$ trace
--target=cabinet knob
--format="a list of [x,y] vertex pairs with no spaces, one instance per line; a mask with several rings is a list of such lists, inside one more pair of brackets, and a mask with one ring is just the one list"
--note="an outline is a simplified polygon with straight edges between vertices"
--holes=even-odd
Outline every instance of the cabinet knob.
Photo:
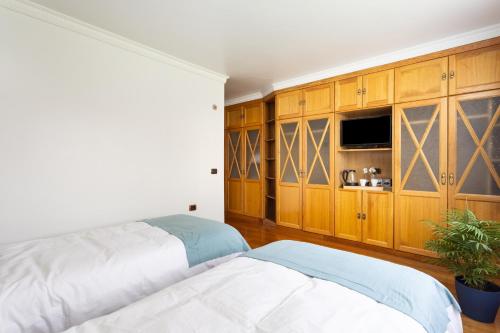
[[454,175],[455,174],[451,173],[449,175],[449,180],[448,180],[450,185],[453,185],[454,183]]
[[363,88],[362,91],[363,95],[367,94],[366,93],[366,88]]
[[357,91],[357,95],[361,95],[361,89],[358,89]]
[[449,76],[450,79],[453,79],[455,75],[454,71],[450,71]]
[[362,219],[365,220],[366,219],[366,215],[364,212],[362,215]]
[[357,219],[361,219],[361,213],[358,212],[357,215]]
[[442,73],[441,79],[444,80],[446,80],[447,76],[447,74],[446,73]]
[[446,173],[443,172],[441,175],[441,183],[442,185],[446,185]]

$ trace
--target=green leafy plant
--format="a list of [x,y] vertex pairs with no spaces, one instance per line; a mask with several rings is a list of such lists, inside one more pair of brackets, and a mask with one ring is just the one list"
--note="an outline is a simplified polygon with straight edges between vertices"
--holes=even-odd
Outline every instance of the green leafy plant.
[[439,255],[437,262],[451,270],[455,275],[462,278],[466,285],[475,288],[483,290],[486,288],[488,280],[498,278],[500,271],[499,261],[500,241],[500,223],[493,221],[484,221],[477,218],[472,211],[467,209],[463,211],[454,210],[447,213],[447,224],[443,225],[432,222],[428,222],[432,227],[435,238],[426,242],[425,247],[430,250],[434,251]]

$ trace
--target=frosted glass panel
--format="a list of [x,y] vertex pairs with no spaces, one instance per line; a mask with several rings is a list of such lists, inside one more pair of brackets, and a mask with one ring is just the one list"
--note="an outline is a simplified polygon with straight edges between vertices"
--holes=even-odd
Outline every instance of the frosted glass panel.
[[[307,170],[309,179],[308,184],[328,185],[329,183],[330,143],[328,120],[327,118],[325,119],[309,120],[308,123],[309,127],[307,130],[308,133],[307,138]],[[318,146],[319,154],[315,151]],[[324,134],[323,142],[320,141]],[[322,162],[324,165],[324,169],[322,164]]]
[[240,169],[241,153],[241,145],[239,141],[240,139],[240,131],[233,131],[229,133],[229,154],[230,178],[235,179],[240,179],[241,175]]
[[429,105],[427,106],[422,106],[404,109],[403,113],[404,113],[411,125],[411,127],[418,141],[420,142],[430,120],[433,114],[436,109],[436,105]]
[[416,151],[416,147],[409,134],[409,132],[405,124],[402,122],[401,129],[401,177],[404,177],[406,174],[410,163]]
[[426,158],[431,167],[435,178],[438,179],[439,171],[439,119],[437,116],[427,137],[423,147],[423,151]]
[[[298,123],[297,122],[282,124],[281,125],[280,158],[280,163],[282,175],[280,180],[284,182],[294,183],[298,183],[299,151],[299,144],[300,142],[299,133],[295,134],[298,130]],[[290,152],[287,150],[290,149]]]
[[460,181],[463,175],[465,169],[477,147],[464,123],[460,114],[457,114],[457,150],[456,154],[457,158],[457,162],[456,177],[457,181]]
[[497,109],[500,104],[500,97],[494,97],[490,98],[462,101],[459,102],[462,109],[466,115],[470,122],[475,132],[479,139],[482,138],[493,116]]
[[497,175],[500,175],[500,120],[497,121],[493,129],[491,134],[485,143],[484,148],[487,154],[491,160],[495,168]]
[[405,190],[420,191],[426,191],[435,192],[436,189],[429,175],[421,158],[418,158],[414,166],[411,171],[410,175],[404,187]]
[[481,155],[475,162],[473,167],[459,193],[473,194],[492,195],[500,195],[500,190],[497,186],[492,177],[490,172],[487,167]]
[[259,141],[260,134],[260,130],[256,129],[247,131],[246,150],[246,161],[247,179],[258,180],[260,177],[259,173],[260,161],[260,139]]

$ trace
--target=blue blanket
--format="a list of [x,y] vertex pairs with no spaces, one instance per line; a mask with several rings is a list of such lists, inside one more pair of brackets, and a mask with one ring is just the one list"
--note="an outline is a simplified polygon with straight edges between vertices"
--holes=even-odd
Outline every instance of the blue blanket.
[[460,307],[448,289],[432,277],[417,270],[385,261],[347,252],[311,244],[293,241],[278,241],[250,251],[243,255],[252,258],[272,262],[297,271],[309,276],[333,282],[363,294],[377,301],[393,308],[411,317],[421,324],[430,333],[442,333],[446,331],[449,320],[446,309],[452,304],[460,312]]
[[238,231],[233,227],[223,223],[207,219],[186,215],[172,215],[168,216],[148,219],[142,221],[152,226],[160,228],[182,240],[186,249],[187,256],[190,267],[209,260],[235,253],[248,251],[250,248],[247,243]]

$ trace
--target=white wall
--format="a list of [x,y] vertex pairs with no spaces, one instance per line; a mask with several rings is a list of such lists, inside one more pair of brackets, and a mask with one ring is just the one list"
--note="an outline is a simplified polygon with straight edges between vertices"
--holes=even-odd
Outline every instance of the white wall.
[[[223,221],[223,82],[158,61],[13,11],[0,7],[0,243],[5,243],[173,213],[187,213],[188,203],[198,204],[197,215]],[[220,169],[218,175],[209,175],[212,167]],[[219,105],[219,111],[211,111],[212,104]]]

